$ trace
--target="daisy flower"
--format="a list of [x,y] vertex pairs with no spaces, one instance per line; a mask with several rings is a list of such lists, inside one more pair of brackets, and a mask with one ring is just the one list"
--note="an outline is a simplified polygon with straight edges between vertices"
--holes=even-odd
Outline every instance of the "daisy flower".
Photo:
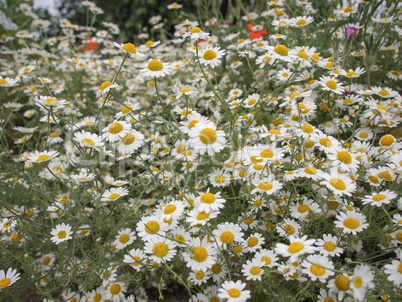
[[255,253],[254,258],[262,261],[264,266],[267,266],[271,268],[278,265],[277,262],[279,259],[275,253],[271,250],[261,249],[259,251]]
[[344,233],[356,235],[360,232],[367,228],[370,224],[366,223],[366,218],[363,214],[353,211],[347,211],[347,213],[341,212],[337,216],[336,214],[337,221],[334,222],[336,227],[341,228],[343,228],[342,229]]
[[56,158],[59,154],[57,151],[53,150],[49,151],[45,151],[39,152],[41,151],[36,151],[33,153],[31,153],[27,159],[28,162],[32,162],[41,163],[50,161]]
[[20,279],[20,275],[21,274],[17,273],[17,269],[12,269],[11,267],[9,267],[6,273],[4,270],[0,270],[0,289],[10,286]]
[[123,262],[130,265],[131,267],[137,271],[140,271],[145,263],[147,259],[146,255],[142,249],[132,249],[125,255],[124,256]]
[[92,148],[98,150],[98,146],[99,147],[103,146],[102,139],[102,137],[99,137],[96,133],[91,133],[83,130],[80,132],[75,132],[74,135],[73,140],[79,143],[82,148]]
[[216,262],[217,258],[217,252],[215,248],[213,243],[208,241],[207,239],[201,239],[199,237],[191,239],[189,244],[191,252],[185,251],[183,254],[184,259],[187,263],[185,265],[194,271],[200,271],[198,270],[206,271],[212,267]]
[[217,217],[219,213],[219,211],[211,211],[208,213],[197,208],[195,208],[188,212],[187,215],[186,222],[193,226],[202,225],[204,225],[210,220]]
[[384,266],[384,273],[388,275],[387,278],[389,281],[393,282],[396,287],[400,287],[402,283],[402,253],[399,254],[399,259],[395,260],[393,260],[391,264],[388,264]]
[[327,188],[332,191],[334,195],[339,196],[345,195],[350,196],[356,191],[356,184],[354,183],[353,182],[351,178],[344,174],[340,174],[336,169],[332,169],[330,173],[331,174],[325,174],[324,176],[324,180],[320,182],[322,183],[320,184],[326,185]]
[[57,245],[62,242],[72,239],[71,233],[72,235],[71,227],[70,225],[62,223],[63,224],[58,224],[53,230],[52,228],[51,234],[54,237],[51,237],[51,241],[57,244]]
[[369,266],[365,265],[360,265],[354,268],[354,274],[351,278],[350,287],[353,292],[354,298],[360,301],[363,301],[365,297],[368,288],[369,289],[374,289],[375,285],[373,281],[374,281],[374,276]]
[[8,232],[14,229],[14,228],[17,224],[17,221],[13,219],[5,218],[4,217],[0,223],[0,229],[2,233],[7,232]]
[[209,34],[202,31],[202,29],[196,26],[196,27],[191,28],[188,32],[185,32],[182,36],[183,39],[187,38],[185,37],[190,37],[191,40],[196,40],[198,41],[200,39],[206,40],[208,38]]
[[0,87],[7,87],[16,86],[18,84],[19,80],[20,79],[12,79],[8,77],[4,79],[1,75],[0,78]]
[[256,280],[261,281],[261,275],[262,275],[264,271],[262,268],[263,267],[265,263],[264,263],[260,260],[254,258],[253,260],[247,260],[246,264],[242,264],[242,269],[241,271],[246,278],[247,281],[251,280],[255,281]]
[[290,245],[283,244],[281,243],[277,243],[275,247],[275,252],[280,255],[284,257],[290,257],[290,261],[294,262],[295,261],[297,260],[299,256],[308,253],[314,253],[317,249],[317,248],[313,246],[316,241],[315,239],[307,239],[307,235],[300,238],[295,237],[291,235],[290,235],[288,239],[290,240]]
[[259,68],[264,68],[266,64],[268,64],[270,62],[272,63],[274,61],[271,56],[271,54],[267,53],[266,54],[259,56],[256,60],[256,64],[259,65]]
[[216,239],[216,241],[219,245],[223,246],[224,249],[227,249],[227,245],[231,244],[235,242],[239,242],[243,241],[243,237],[244,233],[243,234],[242,229],[239,225],[232,223],[227,222],[217,225],[217,229],[216,229],[212,232]]
[[381,191],[377,193],[375,192],[370,195],[369,195],[364,196],[362,202],[365,206],[365,204],[370,204],[370,205],[379,207],[383,205],[384,204],[388,204],[394,199],[398,196],[395,192],[388,190],[384,190],[386,191]]
[[109,81],[104,81],[100,86],[99,90],[96,93],[96,95],[98,98],[102,96],[107,94],[111,89],[115,88],[119,88],[120,87],[116,84]]
[[310,16],[297,16],[299,17],[291,18],[289,21],[289,23],[291,27],[295,27],[302,28],[310,24],[314,21],[314,18]]
[[202,64],[205,66],[210,66],[213,68],[220,65],[221,63],[221,58],[226,54],[226,50],[220,50],[220,47],[216,47],[212,48],[208,48],[204,50],[200,51],[198,55],[199,57],[200,64]]
[[150,254],[149,258],[157,263],[163,263],[171,260],[175,256],[177,252],[175,248],[176,248],[177,244],[175,242],[163,237],[157,235],[149,238],[145,244],[144,251],[146,254]]
[[344,172],[349,172],[353,173],[357,171],[358,167],[358,162],[356,158],[355,154],[351,153],[345,149],[340,149],[342,150],[336,150],[332,153],[327,154],[328,158],[328,159],[332,161],[332,166],[337,167],[338,167]]
[[127,122],[123,121],[119,121],[115,120],[110,125],[106,127],[102,130],[103,134],[103,138],[110,142],[113,142],[118,141],[123,138],[128,134],[131,129],[131,125]]
[[160,60],[154,59],[150,59],[148,63],[147,68],[141,69],[140,72],[144,77],[155,77],[153,78],[163,77],[171,73],[172,71],[170,64],[166,63],[162,63]]
[[135,234],[131,229],[127,228],[119,231],[118,230],[118,234],[115,238],[115,242],[114,240],[113,245],[116,245],[116,249],[119,250],[124,248],[129,245],[137,238]]
[[265,238],[259,233],[256,233],[252,234],[245,240],[247,244],[247,252],[254,252],[258,250],[265,242]]
[[199,122],[194,124],[194,127],[190,129],[189,135],[190,137],[190,145],[194,147],[194,150],[201,154],[201,155],[207,152],[211,157],[215,152],[220,152],[225,146],[226,140],[224,131],[216,130],[216,126],[212,123],[205,123]]
[[249,290],[244,290],[247,285],[246,283],[243,283],[239,280],[235,282],[231,281],[226,281],[221,284],[221,288],[219,288],[218,298],[225,299],[229,302],[244,302],[251,298],[251,294]]
[[289,50],[286,45],[281,44],[274,47],[275,46],[266,46],[267,51],[268,49],[269,55],[273,60],[277,59],[286,62],[291,62],[295,59],[294,58],[293,52],[289,51]]
[[208,188],[207,193],[204,193],[196,198],[194,206],[199,210],[204,212],[209,213],[212,211],[219,211],[219,209],[223,208],[226,201],[226,200],[220,197],[220,192],[215,193],[210,193]]
[[[189,275],[190,280],[194,282],[194,284],[199,285],[200,285],[207,282],[211,277],[212,276],[211,272],[205,272],[201,270],[200,271],[194,272],[190,272]],[[200,301],[196,299],[195,301],[198,301],[196,302]],[[208,299],[204,301],[209,301]]]
[[129,191],[125,188],[118,187],[116,188],[112,188],[105,191],[102,195],[100,201],[103,202],[114,201],[120,198],[121,197],[128,195]]
[[82,184],[91,181],[95,179],[96,175],[93,173],[88,174],[88,173],[84,171],[77,174],[70,175],[70,177],[78,184]]
[[396,138],[392,135],[388,134],[381,137],[379,142],[380,146],[385,148],[389,149],[394,147],[396,143]]
[[137,223],[136,232],[137,230],[137,235],[146,241],[150,240],[151,238],[159,235],[164,236],[166,235],[166,231],[168,231],[168,223],[164,222],[162,218],[158,216],[147,216],[147,217],[140,218],[142,219]]
[[330,234],[324,234],[322,239],[317,239],[316,246],[318,247],[318,251],[325,256],[329,256],[334,257],[334,256],[339,257],[344,251],[343,249],[337,246],[338,242],[338,238],[337,237]]
[[327,278],[335,274],[333,270],[334,266],[332,262],[327,257],[320,255],[309,255],[306,261],[305,259],[302,263],[303,268],[302,272],[310,276],[312,281],[316,281],[317,279],[321,282],[325,283]]
[[122,282],[114,282],[106,286],[105,287],[105,296],[106,300],[110,300],[114,302],[119,302],[125,299],[124,293],[127,291],[127,286]]
[[130,43],[120,44],[113,42],[113,45],[118,48],[122,50],[124,52],[128,54],[132,57],[143,57],[144,55],[139,53],[136,48],[134,44]]
[[230,174],[222,170],[215,170],[210,174],[209,179],[209,180],[212,186],[217,187],[225,187],[229,185],[230,183],[231,178]]
[[337,94],[342,94],[344,90],[344,87],[338,82],[336,78],[326,76],[322,76],[319,80],[318,84],[319,83],[321,85],[322,89],[327,91],[331,91]]
[[57,109],[65,107],[68,102],[65,100],[60,100],[56,98],[47,96],[34,96],[34,104],[40,107],[48,108],[52,108]]
[[174,200],[162,206],[161,211],[162,211],[161,218],[166,219],[180,219],[182,216],[184,212],[185,208],[185,204],[181,201],[177,200]]
[[252,180],[253,185],[257,187],[251,191],[252,194],[259,193],[266,193],[267,195],[271,195],[282,188],[283,185],[278,181],[274,180],[273,176],[271,175],[267,177],[260,179],[256,179]]
[[117,151],[121,153],[131,153],[136,150],[140,148],[143,144],[144,135],[140,132],[138,131],[130,130],[125,136],[121,138],[121,139],[116,147]]

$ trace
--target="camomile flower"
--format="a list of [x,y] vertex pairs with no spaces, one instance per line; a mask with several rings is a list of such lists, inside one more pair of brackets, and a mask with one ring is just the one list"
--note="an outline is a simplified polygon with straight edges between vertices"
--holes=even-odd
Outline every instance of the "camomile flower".
[[20,279],[20,273],[17,272],[17,269],[12,269],[11,267],[9,267],[6,273],[4,270],[0,270],[0,289],[10,286]]
[[244,233],[243,234],[242,229],[239,225],[232,223],[226,222],[218,225],[217,224],[217,229],[216,229],[212,232],[216,239],[216,242],[225,249],[227,249],[227,246],[235,242],[239,242],[243,241],[243,237]]
[[291,235],[287,238],[290,240],[290,245],[283,244],[278,242],[275,247],[275,252],[280,255],[284,257],[290,257],[291,262],[297,261],[299,256],[308,253],[313,253],[318,249],[313,244],[317,241],[314,239],[307,239],[307,235],[300,238],[295,237]]
[[332,169],[330,173],[331,174],[326,174],[324,175],[324,179],[325,180],[321,181],[321,184],[325,185],[328,189],[332,191],[334,195],[339,196],[345,195],[350,196],[355,192],[357,188],[355,183],[353,183],[352,179],[346,175],[344,174],[340,174],[336,169]]
[[389,149],[394,147],[397,141],[395,137],[393,135],[389,134],[388,134],[381,137],[379,143],[381,147]]
[[388,204],[394,199],[398,196],[394,191],[386,190],[385,191],[381,191],[377,193],[375,192],[370,195],[365,195],[361,202],[364,204],[370,204],[370,205],[379,207],[383,205],[384,204]]
[[194,150],[201,154],[208,153],[211,157],[215,153],[221,151],[225,146],[226,141],[225,136],[225,132],[220,130],[216,130],[216,126],[212,123],[203,123],[199,122],[194,124],[194,127],[190,129],[189,135],[190,137],[190,145],[194,147]]
[[253,194],[258,193],[264,193],[268,195],[271,195],[282,188],[283,186],[280,182],[274,179],[272,175],[271,176],[260,179],[253,179],[252,182],[255,187],[255,189],[253,189],[251,193]]
[[353,292],[353,294],[354,298],[360,300],[358,301],[363,301],[365,297],[368,288],[369,289],[373,289],[375,288],[373,271],[372,273],[370,266],[365,265],[359,265],[355,267],[353,276],[350,279],[351,281],[349,286]]
[[166,203],[161,209],[162,213],[161,214],[161,218],[166,219],[180,219],[184,213],[185,205],[182,201],[177,200],[173,200],[173,201]]
[[342,212],[339,213],[339,215],[336,215],[337,220],[334,223],[336,227],[341,228],[343,233],[357,235],[357,233],[361,232],[369,226],[369,225],[370,224],[366,223],[366,218],[363,214],[353,211],[347,211],[346,213]]
[[195,208],[188,212],[187,215],[186,222],[190,224],[191,226],[204,225],[210,220],[217,217],[219,213],[219,211],[211,211],[208,213],[204,211],[197,208]]
[[299,17],[291,18],[289,21],[289,23],[291,27],[295,27],[302,28],[310,24],[314,21],[314,18],[310,16],[297,16]]
[[87,172],[81,172],[78,174],[73,174],[69,176],[78,184],[81,184],[94,180],[96,175],[93,173],[88,174]]
[[96,133],[91,133],[83,130],[80,132],[75,132],[74,135],[73,140],[79,143],[82,148],[92,148],[96,150],[98,150],[98,148],[103,146],[102,139],[102,137],[99,137]]
[[402,283],[402,253],[400,253],[398,258],[400,259],[394,260],[393,260],[391,264],[388,264],[384,265],[383,270],[386,275],[388,275],[387,278],[389,281],[393,282],[396,287],[400,287]]
[[56,158],[59,154],[58,152],[54,150],[49,150],[51,151],[45,151],[39,152],[41,151],[35,151],[35,152],[30,154],[26,160],[29,162],[41,163],[50,161]]
[[109,81],[104,81],[100,86],[99,90],[96,93],[96,95],[98,98],[107,94],[111,89],[115,88],[119,88],[119,86],[115,83],[113,83]]
[[177,246],[176,242],[170,240],[166,238],[157,235],[149,238],[145,243],[144,251],[146,254],[150,254],[149,258],[157,263],[161,263],[169,261],[175,256],[177,252],[176,247]]
[[341,150],[336,150],[332,153],[328,153],[327,155],[328,159],[332,161],[332,166],[337,167],[339,167],[341,171],[353,173],[357,171],[359,162],[356,159],[356,155],[350,152],[345,149],[339,149]]
[[243,106],[247,108],[251,108],[255,106],[259,101],[260,99],[260,95],[256,93],[254,93],[250,95],[243,101]]
[[127,135],[131,129],[131,125],[127,122],[123,121],[119,121],[115,120],[110,125],[106,127],[102,130],[103,134],[103,138],[107,141],[112,142],[118,141],[123,138]]
[[125,229],[118,231],[118,235],[116,235],[115,240],[112,245],[116,245],[116,249],[119,250],[124,248],[132,243],[137,238],[135,234],[136,233],[131,230],[132,229],[126,228]]
[[70,225],[63,223],[62,224],[58,224],[53,230],[52,228],[51,234],[54,237],[51,237],[51,241],[57,244],[57,245],[62,242],[72,239],[71,233],[72,235],[71,227]]
[[244,302],[251,298],[251,293],[249,290],[245,290],[247,284],[243,283],[239,280],[235,281],[237,282],[231,281],[224,281],[219,289],[218,297],[227,301],[228,302]]
[[141,69],[140,72],[144,77],[155,77],[153,78],[163,77],[171,73],[172,71],[170,64],[166,63],[162,63],[160,60],[154,59],[150,59],[146,68]]
[[320,78],[318,83],[321,85],[322,89],[327,91],[331,91],[337,94],[342,94],[344,90],[344,86],[342,86],[341,82],[340,84],[336,78],[325,76],[320,77]]
[[22,53],[29,55],[30,55],[36,59],[47,58],[49,58],[51,54],[43,50],[39,50],[35,48],[26,48],[22,50]]
[[262,261],[264,266],[267,266],[271,268],[278,265],[277,262],[279,259],[275,253],[271,250],[261,249],[259,251],[255,253],[254,258]]
[[[211,272],[205,272],[201,270],[200,271],[192,272],[189,273],[189,277],[192,282],[194,282],[195,285],[200,285],[207,282],[212,276]],[[199,300],[197,299],[193,300],[199,302]],[[207,298],[205,301],[209,301]]]
[[208,48],[204,50],[200,51],[198,55],[199,57],[200,64],[202,64],[205,66],[210,66],[213,68],[220,65],[221,63],[221,58],[226,54],[226,50],[220,50],[220,47],[216,47],[212,48]]
[[114,46],[119,48],[120,49],[124,52],[128,54],[132,57],[144,57],[144,55],[138,52],[134,44],[130,43],[120,44],[113,42],[113,44]]
[[137,223],[136,232],[137,230],[137,235],[143,239],[145,241],[147,241],[156,236],[160,237],[161,236],[165,236],[169,228],[169,225],[165,222],[164,222],[162,218],[158,216],[149,216],[145,217],[142,217],[140,221]]
[[206,271],[212,267],[216,263],[217,257],[217,252],[213,243],[208,241],[207,239],[201,239],[198,237],[190,239],[189,247],[183,254],[184,259],[186,262],[186,266],[190,268],[191,270],[196,271]]
[[121,153],[130,153],[140,148],[143,144],[144,135],[140,132],[138,131],[130,130],[124,137],[123,136],[119,142],[118,140],[118,144],[116,147],[117,151]]
[[40,107],[49,108],[60,109],[58,108],[63,108],[69,103],[65,100],[61,100],[54,97],[46,96],[34,96],[34,104]]
[[254,281],[256,280],[261,281],[261,276],[264,272],[263,267],[265,263],[258,259],[255,258],[250,261],[249,259],[245,264],[242,265],[242,269],[241,271],[246,278],[247,281],[253,280]]
[[147,256],[146,255],[142,249],[132,249],[125,255],[124,256],[123,262],[130,265],[133,269],[137,271],[141,271],[142,267],[146,264],[147,260]]
[[357,78],[366,72],[365,71],[363,68],[358,67],[354,70],[352,69],[346,70],[342,69],[340,73],[340,75],[350,78],[350,79]]
[[260,249],[260,248],[265,242],[265,240],[260,233],[253,233],[255,234],[251,234],[245,241],[247,245],[247,252],[254,252]]
[[183,39],[187,38],[185,37],[190,37],[191,40],[197,40],[202,39],[206,40],[208,38],[209,34],[202,31],[202,29],[196,26],[196,27],[191,28],[188,32],[185,32],[182,36]]
[[316,281],[317,279],[321,282],[325,283],[327,278],[335,274],[333,270],[334,268],[333,262],[329,260],[326,256],[318,255],[309,255],[306,260],[305,259],[302,263],[303,268],[302,272],[308,274],[312,281]]
[[271,63],[273,63],[275,61],[272,57],[271,54],[267,53],[266,54],[259,56],[256,60],[256,64],[259,65],[259,68],[264,68],[266,64]]
[[338,239],[337,237],[330,234],[324,234],[322,239],[317,239],[316,246],[318,247],[318,251],[325,256],[338,257],[342,254],[344,250],[338,246]]
[[7,77],[4,79],[1,75],[0,77],[0,87],[9,87],[16,86],[18,84],[19,80],[20,79],[12,79],[8,77]]
[[210,193],[208,188],[207,192],[203,193],[194,200],[195,203],[194,206],[196,208],[207,213],[209,213],[212,211],[219,211],[219,209],[223,208],[226,201],[225,199],[221,198],[220,193],[221,192],[214,193]]
[[17,224],[17,221],[13,219],[5,218],[4,217],[0,223],[0,229],[2,233],[7,232],[8,232],[14,229]]
[[107,190],[102,194],[100,202],[107,202],[114,201],[124,196],[128,195],[129,191],[125,188],[118,187],[116,188],[111,188]]
[[289,50],[286,45],[280,44],[276,46],[266,46],[267,51],[268,49],[269,55],[273,60],[280,60],[286,62],[291,62],[293,61],[295,57],[292,51],[289,51]]
[[127,286],[122,282],[113,282],[105,286],[105,296],[106,300],[110,300],[114,302],[119,302],[125,299],[124,293],[127,291]]
[[301,227],[295,220],[287,218],[286,218],[276,226],[276,230],[279,234],[279,236],[285,237],[289,235],[294,235],[292,236],[298,237],[299,235],[299,231]]
[[231,178],[230,174],[223,170],[217,169],[218,170],[214,170],[209,176],[209,180],[212,186],[217,187],[227,187],[230,183]]

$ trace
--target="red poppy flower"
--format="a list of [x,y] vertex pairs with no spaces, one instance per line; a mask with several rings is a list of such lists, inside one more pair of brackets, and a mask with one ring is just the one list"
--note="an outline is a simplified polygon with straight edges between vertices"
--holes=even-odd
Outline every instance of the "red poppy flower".
[[93,41],[92,38],[93,37],[87,37],[87,41],[86,44],[82,45],[81,48],[82,50],[87,51],[91,51],[95,50],[98,44],[98,43]]
[[248,24],[247,25],[248,29],[251,30],[251,33],[249,34],[250,38],[255,39],[261,38],[262,36],[263,35],[267,35],[267,31],[265,30],[254,31],[253,28],[255,27],[250,23]]

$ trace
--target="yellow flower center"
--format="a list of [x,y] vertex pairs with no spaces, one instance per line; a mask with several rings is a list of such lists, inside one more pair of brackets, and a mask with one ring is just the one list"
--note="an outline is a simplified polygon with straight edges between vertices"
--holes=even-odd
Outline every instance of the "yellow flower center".
[[206,60],[211,60],[215,59],[217,55],[215,51],[211,50],[208,50],[204,53],[203,58]]
[[329,241],[325,242],[323,246],[325,250],[330,251],[334,251],[336,247],[336,246],[333,242]]
[[295,228],[293,226],[289,225],[285,225],[284,228],[284,230],[288,233],[292,235],[295,233]]
[[210,145],[208,144],[213,144],[217,139],[217,135],[215,131],[211,128],[206,128],[202,130],[201,129],[199,136],[200,141],[205,144]]
[[313,133],[314,131],[313,127],[311,125],[307,124],[306,124],[301,127],[301,128],[303,132],[308,133]]
[[193,33],[198,33],[202,31],[201,28],[197,27],[194,27],[190,29],[190,32]]
[[127,43],[123,45],[122,48],[124,50],[130,53],[135,54],[136,52],[136,48],[134,44],[130,43]]
[[257,275],[260,274],[261,270],[261,268],[257,266],[255,266],[250,269],[250,273],[253,275]]
[[129,105],[125,105],[122,110],[122,114],[126,114],[132,110],[133,108],[133,107]]
[[145,231],[149,234],[153,234],[158,232],[160,228],[160,224],[156,221],[148,221],[150,222],[146,223],[145,227]]
[[43,162],[49,159],[50,157],[49,155],[43,154],[45,155],[41,155],[37,158],[37,162]]
[[391,146],[394,142],[395,140],[393,136],[391,135],[387,135],[383,136],[380,140],[380,143],[381,145],[386,147]]
[[202,271],[198,271],[196,274],[196,279],[199,280],[203,279],[204,277],[204,272]]
[[11,282],[10,279],[6,278],[1,280],[0,281],[0,288],[3,288],[9,286]]
[[120,198],[120,194],[116,193],[114,193],[110,195],[108,199],[111,200],[116,200],[119,196]]
[[344,226],[350,229],[355,229],[359,227],[360,225],[358,220],[354,218],[348,218],[343,222]]
[[266,265],[269,265],[271,263],[271,259],[267,256],[263,256],[261,259],[261,261],[265,262]]
[[101,84],[100,89],[101,90],[103,91],[104,90],[113,84],[113,83],[109,81],[105,81]]
[[57,235],[59,239],[64,239],[67,235],[66,231],[62,230],[60,231],[59,231]]
[[94,146],[95,144],[96,143],[92,140],[88,138],[86,138],[82,140],[81,143],[85,146],[87,144],[91,146]]
[[102,297],[102,295],[98,293],[96,294],[95,294],[93,299],[94,299],[95,302],[97,302],[101,301]]
[[122,124],[117,122],[112,123],[109,127],[109,132],[113,134],[116,134],[122,131],[124,128]]
[[298,57],[303,59],[308,60],[308,57],[304,50],[302,50],[298,52],[297,55]]
[[221,184],[225,182],[225,177],[221,175],[217,175],[215,178],[216,183]]
[[320,144],[328,148],[332,146],[332,143],[330,139],[328,138],[321,138],[319,141]]
[[234,288],[228,290],[228,295],[232,298],[236,298],[240,297],[241,293],[238,289]]
[[402,274],[402,261],[398,266],[398,270],[399,274]]
[[326,86],[333,90],[335,90],[337,88],[337,84],[334,80],[330,80],[326,82]]
[[298,212],[303,213],[304,213],[309,210],[309,206],[305,204],[301,204],[298,208]]
[[163,69],[163,65],[159,60],[153,59],[155,60],[151,60],[148,64],[148,69],[152,71],[159,71]]
[[258,244],[258,239],[255,237],[250,237],[247,242],[247,243],[249,247],[253,247]]
[[303,171],[307,174],[312,175],[313,175],[317,173],[317,172],[316,168],[312,167],[312,166],[308,167]]
[[196,220],[205,220],[209,218],[209,213],[207,213],[204,211],[203,211],[199,213],[196,218],[198,219]]
[[292,254],[298,253],[299,252],[304,249],[304,244],[300,242],[293,242],[295,243],[291,243],[288,248],[288,252]]
[[383,200],[387,197],[385,195],[381,194],[377,194],[373,197],[373,201],[374,201],[378,202]]
[[345,8],[344,12],[347,12],[345,13],[349,12],[353,12],[353,8],[349,6],[350,7]]
[[198,246],[193,249],[192,253],[194,256],[194,258],[193,259],[198,262],[203,262],[207,259],[208,255],[208,254],[207,250],[203,247],[202,246]]
[[230,244],[234,241],[234,237],[233,233],[229,231],[226,231],[221,234],[220,239],[223,242],[221,243]]
[[119,239],[119,241],[123,244],[127,243],[129,241],[130,237],[128,234],[122,234]]
[[273,187],[273,185],[269,182],[261,182],[258,187],[260,190],[264,190],[267,191],[272,189]]
[[337,178],[331,178],[330,180],[330,184],[335,188],[339,190],[344,190],[346,189],[346,185],[341,179]]
[[265,56],[262,60],[263,63],[267,63],[272,59],[268,56]]
[[252,99],[248,100],[247,104],[250,105],[250,106],[255,104],[256,103],[256,99]]
[[8,84],[8,82],[6,80],[2,79],[0,79],[0,85]]
[[47,265],[50,263],[51,259],[48,255],[47,257],[44,258],[43,261],[44,264]]
[[154,44],[154,42],[152,41],[147,41],[145,45],[148,47],[155,45]]
[[386,171],[381,171],[383,172],[378,173],[378,177],[387,181],[391,181],[392,179],[392,177],[390,173]]
[[168,251],[168,247],[165,243],[159,242],[154,245],[153,250],[154,255],[161,258],[167,255]]
[[345,151],[342,151],[338,152],[336,156],[338,160],[346,164],[350,164],[352,162],[352,158],[349,152]]
[[346,75],[347,77],[358,76],[356,72],[352,71],[349,71]]
[[124,145],[128,145],[132,144],[135,140],[135,136],[133,134],[129,133],[123,138],[122,137],[122,142]]
[[216,199],[215,195],[211,193],[204,193],[201,197],[201,202],[205,203],[210,204],[214,203]]
[[274,48],[274,52],[281,56],[288,56],[288,48],[284,45],[280,44],[282,45],[279,45]]
[[166,214],[170,214],[175,212],[176,210],[176,205],[172,204],[170,204],[166,206],[164,210],[165,215]]
[[183,88],[181,89],[180,90],[181,93],[191,92],[192,91],[191,88]]
[[175,239],[177,239],[175,240],[181,242],[179,243],[184,243],[185,241],[185,239],[182,235],[178,234],[180,235],[176,235]]
[[360,276],[356,276],[353,281],[353,283],[356,288],[360,288],[363,284],[363,280]]
[[396,71],[392,71],[391,73],[396,76],[400,76],[401,74],[399,71],[395,70]]
[[305,19],[301,19],[297,21],[296,24],[296,25],[301,26],[305,25],[307,22]]
[[346,276],[342,275],[340,275],[336,277],[335,282],[335,286],[336,286],[338,290],[343,291],[345,292],[349,290],[349,288],[348,283],[350,279]]
[[314,275],[318,276],[322,276],[325,272],[325,269],[322,267],[318,265],[313,264],[310,268],[310,272]]

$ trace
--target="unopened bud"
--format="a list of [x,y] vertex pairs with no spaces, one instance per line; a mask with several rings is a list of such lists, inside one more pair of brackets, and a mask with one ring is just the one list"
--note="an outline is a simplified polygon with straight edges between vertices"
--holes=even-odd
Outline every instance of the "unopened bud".
[[24,165],[24,170],[28,171],[32,169],[33,167],[33,163],[31,162],[25,162]]
[[26,259],[30,258],[29,257],[29,256],[26,252],[24,255],[25,260]]
[[102,240],[101,239],[99,236],[96,240],[97,244],[98,243]]
[[106,176],[104,181],[106,185],[110,185],[108,186],[112,185],[112,184],[114,181],[112,177],[108,176]]

